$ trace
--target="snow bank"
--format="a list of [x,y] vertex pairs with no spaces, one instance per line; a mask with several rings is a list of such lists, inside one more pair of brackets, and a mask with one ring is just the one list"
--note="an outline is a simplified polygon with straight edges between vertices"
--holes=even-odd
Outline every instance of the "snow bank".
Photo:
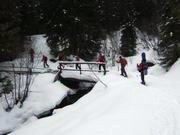
[[[61,134],[66,135],[102,135],[100,134],[107,135],[121,134],[124,135],[180,135],[180,104],[176,100],[174,96],[169,94],[161,84],[155,83],[162,78],[159,78],[151,76],[147,79],[149,86],[144,86],[139,83],[137,79],[133,76],[127,79],[120,76],[114,71],[107,75],[101,78],[108,86],[106,89],[101,83],[97,83],[92,91],[83,97],[74,104],[55,111],[53,116],[36,121],[18,130],[10,135],[32,135],[46,135],[44,134],[59,135]],[[169,81],[167,77],[165,84]],[[175,87],[180,88],[178,85]]]
[[[166,74],[158,64],[149,69],[149,74],[145,79],[148,86],[141,85],[140,80],[139,73],[136,68],[136,64],[140,62],[141,58],[141,52],[136,56],[128,58],[128,65],[127,70],[128,74],[128,78],[121,77],[116,67],[110,68],[110,72],[105,76],[98,73],[97,74],[108,87],[106,87],[99,82],[95,86],[93,90],[72,105],[53,111],[53,116],[37,120],[36,115],[47,109],[54,107],[66,94],[69,89],[57,82],[52,84],[54,74],[44,74],[37,76],[35,82],[31,88],[31,93],[21,110],[17,106],[9,113],[3,111],[2,107],[0,107],[0,114],[1,118],[0,125],[0,134],[4,131],[8,131],[11,129],[19,127],[16,131],[12,132],[11,135],[67,135],[146,135],[180,135],[180,86],[179,84],[180,74],[179,70],[180,66],[180,60],[176,62],[169,72]],[[146,51],[147,60],[157,63],[156,55],[153,50]],[[64,76],[72,75],[81,78],[87,77],[87,76],[74,74],[64,72]],[[35,44],[41,45],[44,39],[40,36],[40,41],[37,40]],[[50,68],[56,68],[57,64],[50,63]],[[44,52],[49,51],[46,48]],[[20,124],[24,123],[24,125]]]
[[168,92],[170,96],[171,95],[175,97],[175,98],[178,102],[179,104],[180,102],[180,82],[179,84],[180,76],[180,58],[171,68],[168,72],[161,77],[161,82],[160,80],[159,85],[162,85],[164,90]]
[[33,49],[34,49],[36,53],[40,53],[45,55],[49,57],[51,56],[49,52],[50,52],[50,48],[48,47],[46,42],[46,38],[44,36],[46,35],[33,35],[35,36],[31,36],[32,44],[33,45],[31,45]]
[[177,80],[176,77],[177,79],[180,75],[180,69],[179,71],[180,65],[180,59],[178,59],[176,63],[172,66],[167,74],[168,76],[174,78],[176,80]]
[[33,120],[37,120],[33,117],[45,111],[49,110],[53,108],[58,104],[59,104],[64,97],[67,93],[69,89],[63,85],[58,82],[54,83],[52,83],[54,76],[53,74],[41,74],[36,77],[32,86],[30,90],[29,96],[25,102],[22,108],[18,108],[16,105],[14,108],[11,112],[8,113],[3,110],[3,106],[1,104],[0,107],[0,114],[1,118],[0,125],[0,134],[7,131],[11,131],[11,130],[16,128],[25,122],[29,120],[29,122]]
[[65,95],[66,97],[67,92],[69,89],[58,82],[54,83],[52,83],[54,76],[53,74],[44,74],[36,77],[30,91],[29,96],[25,102],[22,108],[18,108],[16,105],[14,108],[11,112],[8,113],[3,111],[2,105],[0,105],[0,114],[1,118],[0,125],[0,134],[4,132],[5,131],[11,131],[11,130],[16,128],[25,122],[32,117],[37,115],[43,112],[51,109],[61,102]]
[[[70,89],[66,87],[58,82],[54,83],[52,82],[54,78],[55,74],[51,74],[45,73],[47,74],[41,74],[36,77],[32,86],[30,89],[30,91],[29,95],[27,99],[24,103],[22,108],[19,108],[18,105],[14,107],[12,111],[10,112],[5,112],[3,109],[3,104],[5,103],[0,104],[0,118],[1,116],[0,125],[0,134],[6,133],[16,129],[18,127],[23,125],[21,124],[26,124],[33,121],[37,119],[36,116],[37,115],[43,112],[51,109],[61,102],[61,101],[66,95],[69,90]],[[43,37],[43,35],[36,35],[31,37],[32,43],[32,48],[34,48],[35,52],[35,60],[37,64],[36,65],[36,70],[40,71],[43,66],[43,64],[38,63],[41,59],[43,54],[47,55],[50,58],[49,52],[50,50],[46,43],[46,38]],[[57,63],[49,63],[51,69],[57,69]],[[6,62],[2,64],[5,65],[9,65],[10,62]],[[18,59],[17,59],[13,61],[15,64]]]

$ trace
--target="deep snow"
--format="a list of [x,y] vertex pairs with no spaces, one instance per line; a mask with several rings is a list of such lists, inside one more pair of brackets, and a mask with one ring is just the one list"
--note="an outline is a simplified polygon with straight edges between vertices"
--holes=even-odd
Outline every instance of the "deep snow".
[[[105,76],[100,78],[109,86],[106,89],[100,82],[96,84],[92,91],[83,97],[78,101],[74,104],[54,111],[54,115],[50,117],[35,121],[23,127],[11,134],[12,135],[22,135],[26,133],[26,135],[50,135],[61,135],[59,134],[68,135],[114,135],[118,134],[127,135],[180,135],[180,103],[179,99],[180,93],[178,90],[180,86],[178,82],[180,73],[179,71],[180,65],[180,59],[172,68],[167,74],[159,76],[149,75],[146,78],[148,86],[144,86],[139,83],[139,76],[136,76],[136,73],[132,72],[128,72],[130,76],[129,78],[121,77],[117,71],[113,70]],[[177,94],[171,94],[175,92]]]
[[[29,97],[21,110],[16,106],[9,114],[0,109],[0,115],[1,119],[0,124],[0,131],[7,130],[14,128],[16,130],[10,134],[13,135],[69,135],[118,135],[116,134],[125,135],[180,135],[180,86],[179,82],[180,76],[180,59],[176,62],[169,72],[165,73],[160,66],[156,65],[150,68],[147,76],[146,77],[147,86],[141,85],[139,73],[136,68],[136,64],[140,61],[140,52],[137,56],[128,58],[128,63],[127,68],[128,78],[121,77],[116,64],[116,67],[108,67],[110,71],[107,75],[103,76],[101,73],[97,73],[101,80],[109,86],[107,88],[99,82],[94,86],[93,90],[73,104],[54,111],[52,116],[38,120],[34,115],[54,106],[56,104],[61,101],[61,98],[65,96],[69,89],[58,82],[52,83],[54,75],[52,74],[42,74],[36,77],[35,83],[34,83]],[[157,63],[154,50],[146,51],[147,59],[156,63]],[[38,40],[36,40],[36,44],[45,43],[40,35]],[[56,69],[57,64],[51,63],[49,68]],[[66,76],[70,75],[79,76],[75,73],[71,73],[65,72],[64,75]],[[91,73],[85,74],[83,73],[84,76],[93,76]]]

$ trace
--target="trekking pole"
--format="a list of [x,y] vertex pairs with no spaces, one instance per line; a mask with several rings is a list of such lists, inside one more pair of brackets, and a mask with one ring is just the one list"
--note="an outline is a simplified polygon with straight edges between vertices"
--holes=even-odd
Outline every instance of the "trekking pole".
[[91,71],[98,80],[107,88],[108,87],[107,84],[104,83],[95,73],[92,69],[88,63],[88,66]]

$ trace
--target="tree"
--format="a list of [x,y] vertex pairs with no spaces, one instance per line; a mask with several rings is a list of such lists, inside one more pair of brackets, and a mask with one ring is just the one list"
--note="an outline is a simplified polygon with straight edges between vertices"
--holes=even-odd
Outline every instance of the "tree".
[[122,45],[120,49],[121,54],[126,57],[131,56],[133,56],[136,52],[136,33],[134,28],[132,27],[134,26],[127,26],[122,30],[122,34],[121,41]]
[[10,111],[12,109],[12,105],[10,100],[8,99],[7,95],[11,93],[13,90],[13,86],[11,80],[6,76],[0,79],[2,80],[0,81],[2,90],[1,89],[1,94],[0,98],[3,94],[6,103],[7,105],[5,108],[6,111]]
[[97,0],[88,1],[78,0],[55,1],[51,2],[47,0],[41,2],[41,6],[46,8],[43,8],[43,17],[42,21],[46,24],[47,31],[46,35],[49,46],[56,52],[55,50],[59,48],[69,53],[75,54],[76,53],[80,53],[80,57],[83,56],[83,58],[87,60],[87,56],[92,59],[100,47],[101,41],[105,39],[107,35],[110,35],[110,33],[120,28],[122,18],[124,17],[121,11],[122,6],[118,0],[112,0],[114,1],[106,0],[101,1]]
[[[8,66],[6,67],[7,71],[6,72],[1,71],[0,74],[0,88],[2,88],[2,90],[0,90],[0,95],[1,101],[4,101],[4,107],[6,111],[10,111],[14,106],[18,104],[20,108],[21,107],[22,107],[24,102],[27,98],[29,94],[30,88],[34,80],[35,76],[32,72],[33,67],[34,68],[39,64],[40,60],[41,59],[36,59],[36,61],[32,62],[30,57],[31,57],[29,53],[27,52],[23,52],[25,53],[20,55],[22,55],[22,57],[17,59],[12,62],[6,63]],[[40,55],[36,53],[36,57],[38,55]]]
[[158,25],[160,18],[159,14],[158,13],[158,9],[162,8],[161,7],[159,4],[158,0],[135,0],[134,2],[134,6],[136,13],[136,19],[137,17],[135,24],[136,27],[141,31],[146,33],[150,35],[158,36],[159,35],[158,32]]
[[9,60],[11,60],[17,56],[17,53],[21,51],[22,49],[22,37],[20,32],[21,28],[20,27],[20,23],[21,21],[19,12],[17,4],[17,0],[11,0],[5,1],[7,0],[2,0],[0,6],[0,43],[0,61]]
[[119,53],[121,41],[121,31],[117,31],[115,32],[114,32],[110,34],[108,34],[104,47],[105,52],[107,59],[112,62],[112,66],[115,66],[116,60],[116,56],[119,55],[120,51]]
[[21,34],[25,36],[33,35],[37,34],[41,34],[45,32],[44,27],[44,25],[40,23],[40,17],[41,19],[40,10],[40,0],[18,0],[18,9],[20,13],[21,22],[20,24],[21,30]]
[[175,63],[180,56],[180,18],[180,3],[176,0],[163,0],[161,4],[163,8],[162,7],[161,14],[162,14],[161,19],[160,30],[161,40],[162,40],[160,44],[159,43],[161,59],[162,63],[161,63],[165,68],[169,69],[171,66],[171,65]]

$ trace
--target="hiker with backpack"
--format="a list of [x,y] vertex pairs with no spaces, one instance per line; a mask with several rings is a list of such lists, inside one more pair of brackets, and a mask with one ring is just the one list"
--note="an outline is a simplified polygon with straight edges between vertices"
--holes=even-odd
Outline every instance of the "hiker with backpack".
[[[77,63],[75,65],[76,70],[80,69],[78,70],[80,70],[80,75],[81,73],[81,65]],[[75,61],[79,62],[80,60],[79,56],[77,56],[79,55],[75,56]]]
[[48,63],[47,65],[47,60],[48,60],[47,56],[43,55],[42,60],[41,60],[43,63],[44,68],[49,67]]
[[65,59],[64,54],[61,50],[61,52],[59,52],[58,57],[59,62],[60,61],[64,61]]
[[34,58],[35,52],[33,48],[30,48],[29,52],[30,58],[30,62],[33,63],[34,62]]
[[121,74],[122,76],[127,77],[127,74],[125,70],[125,66],[127,65],[127,60],[124,58],[121,57],[123,56],[119,56],[119,58],[116,62],[121,64]]
[[146,56],[144,52],[141,54],[142,59],[140,64],[137,64],[137,68],[141,75],[141,82],[144,86],[146,84],[145,81],[145,75],[147,75],[147,71],[148,67],[146,61]]
[[104,63],[105,61],[105,56],[100,50],[99,56],[98,54],[97,62],[101,63],[99,65],[99,72],[101,72],[101,67],[103,67],[104,71],[104,76],[106,73],[106,68]]

